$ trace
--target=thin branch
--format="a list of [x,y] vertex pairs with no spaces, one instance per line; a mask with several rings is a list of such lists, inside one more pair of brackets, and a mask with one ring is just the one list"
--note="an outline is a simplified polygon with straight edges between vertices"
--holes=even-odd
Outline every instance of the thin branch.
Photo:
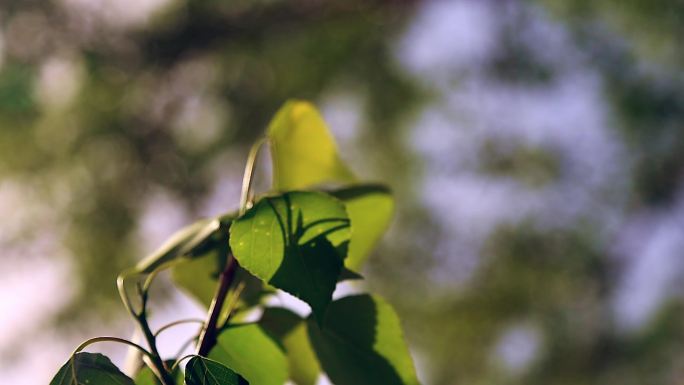
[[141,313],[137,316],[135,318],[138,323],[149,346],[152,356],[149,358],[159,373],[159,378],[164,385],[175,385],[175,380],[170,374],[169,369],[163,361],[157,347],[156,341],[156,337],[152,332],[147,319],[147,307],[148,291],[141,291],[142,308]]
[[[238,264],[235,258],[229,250],[228,252],[226,265],[220,276],[219,284],[208,312],[208,318],[200,334],[197,355],[205,357],[216,344],[218,331],[218,323],[221,312],[228,293],[234,279]],[[260,150],[266,139],[262,138],[255,143],[250,150],[244,173],[240,201],[239,214],[242,215],[246,212],[250,203],[250,197],[252,193],[252,184],[255,168],[256,161]]]
[[183,343],[174,357],[177,357],[181,355],[194,341],[196,344],[199,338],[199,335],[196,335],[194,336]]
[[115,342],[124,344],[128,345],[137,349],[147,356],[151,356],[151,353],[141,346],[131,341],[122,338],[116,337],[104,336],[102,337],[97,337],[89,339],[84,342],[76,348],[73,354],[79,353],[88,346],[95,343],[102,342]]
[[151,354],[148,357],[152,365],[150,367],[163,385],[175,385],[175,379],[171,376],[158,351],[156,344],[156,337],[152,332],[148,324],[146,311],[149,287],[156,273],[155,271],[146,278],[148,278],[142,286],[138,281],[136,287],[141,300],[141,309],[139,313],[134,310],[125,287],[125,280],[129,277],[137,273],[132,270],[128,270],[119,275],[117,279],[117,287],[123,303],[126,308],[139,325],[142,332],[149,346]]
[[115,342],[125,344],[132,347],[136,348],[146,356],[150,358],[154,357],[151,353],[141,346],[131,341],[117,337],[103,336],[89,339],[82,343],[75,349],[70,358],[70,363],[71,367],[72,377],[75,380],[77,377],[75,366],[75,356],[89,345],[100,342]]
[[239,214],[243,215],[248,208],[256,163],[260,149],[266,141],[266,138],[262,138],[253,144],[250,150],[244,172],[239,209]]
[[156,337],[164,331],[174,326],[182,324],[193,323],[198,323],[203,325],[204,324],[204,320],[200,319],[182,319],[184,320],[180,320],[172,322],[163,326],[154,333],[155,338]]
[[197,356],[196,354],[189,354],[180,358],[175,362],[171,368],[172,371],[175,370],[182,361],[188,358],[194,357],[198,357]]
[[125,280],[130,276],[134,274],[134,270],[130,269],[121,273],[117,278],[117,288],[123,304],[126,309],[132,317],[137,318],[139,315],[133,308],[129,297],[125,287]]
[[235,289],[230,297],[226,306],[226,314],[225,319],[221,325],[216,327],[220,328],[218,329],[222,329],[227,325],[230,320],[231,316],[236,308],[238,303],[239,298],[243,291],[246,285],[244,281],[241,281]]
[[217,340],[217,326],[220,314],[228,292],[234,278],[237,268],[237,262],[231,254],[229,254],[226,266],[220,277],[220,282],[208,313],[208,318],[205,324],[205,328],[201,331],[197,355],[206,356],[215,345]]

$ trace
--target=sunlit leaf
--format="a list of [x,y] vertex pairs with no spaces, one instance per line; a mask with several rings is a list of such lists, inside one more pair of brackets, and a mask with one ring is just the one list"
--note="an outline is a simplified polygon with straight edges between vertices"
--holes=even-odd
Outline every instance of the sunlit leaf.
[[73,359],[66,362],[60,369],[50,383],[50,385],[72,385],[77,384],[100,385],[135,385],[133,381],[119,370],[107,357],[101,354],[82,352],[75,355]]
[[288,378],[288,368],[286,359],[281,349],[273,339],[269,336],[256,324],[230,326],[222,331],[218,338],[217,344],[210,353],[208,357],[225,365],[245,378],[250,384],[269,385],[283,385]]
[[137,264],[135,268],[139,273],[150,273],[159,267],[178,258],[188,254],[208,239],[220,229],[220,220],[215,219],[204,219],[196,222],[176,232],[160,247],[154,252]]
[[356,271],[360,270],[367,257],[388,227],[394,211],[394,200],[390,190],[384,185],[360,185],[334,191],[332,195],[343,201],[352,224],[352,233],[347,257],[345,261],[345,266],[350,269]]
[[281,308],[267,308],[264,313],[260,322],[260,325],[278,340],[284,348],[288,363],[290,376],[290,380],[299,385],[315,385],[319,376],[321,369],[308,337],[305,320],[296,314],[287,309]]
[[294,100],[286,103],[277,113],[268,127],[268,136],[270,140],[273,169],[273,188],[279,191],[299,189],[330,182],[352,182],[356,179],[340,158],[333,138],[320,114],[312,104],[302,101]]
[[186,366],[185,377],[185,385],[240,385],[240,380],[239,375],[230,369],[218,362],[202,357],[196,356],[191,358]]
[[263,198],[258,202],[231,226],[230,246],[240,265],[269,284],[292,294],[308,303],[316,316],[320,320],[331,300],[334,289],[342,268],[350,233],[348,217],[341,202],[326,194],[315,192],[291,192],[276,196]]
[[357,295],[339,299],[331,304],[323,326],[321,327],[310,319],[308,323],[308,329],[311,342],[324,370],[332,382],[337,385],[414,385],[418,383],[412,360],[404,340],[399,318],[390,305],[378,297],[367,295]]

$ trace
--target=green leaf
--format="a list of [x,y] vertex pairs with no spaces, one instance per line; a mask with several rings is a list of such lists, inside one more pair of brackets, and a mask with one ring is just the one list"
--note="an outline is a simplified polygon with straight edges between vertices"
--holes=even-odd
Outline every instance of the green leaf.
[[350,234],[349,221],[344,207],[340,201],[326,194],[315,192],[290,192],[279,196],[263,198],[231,226],[230,246],[240,265],[262,280],[275,287],[291,293],[309,304],[315,315],[320,321],[330,301],[343,265]]
[[[227,228],[234,218],[234,213],[220,217],[223,231],[217,231],[200,247],[196,248],[192,254],[193,258],[185,258],[180,260],[171,267],[171,277],[175,284],[184,292],[207,308],[210,306],[218,285],[218,279],[226,264],[229,251],[229,240]],[[265,290],[261,281],[242,268],[238,268],[234,282],[234,287],[242,283],[246,284],[238,302],[239,309],[259,304],[263,296],[270,292]],[[220,322],[226,315],[222,314]]]
[[135,375],[134,381],[136,385],[161,385],[160,381],[156,377],[149,367],[145,366]]
[[107,357],[101,354],[96,354],[83,352],[77,354],[63,365],[50,383],[50,385],[72,385],[77,384],[100,385],[135,385],[133,381],[119,370]]
[[[134,381],[136,385],[162,385],[158,378],[154,374],[150,368],[145,364],[135,376]],[[183,380],[183,374],[180,369],[177,365],[173,371],[172,376],[177,380],[177,385],[181,385]],[[174,366],[175,360],[166,360],[165,363],[170,367]]]
[[337,385],[414,385],[418,384],[412,360],[404,340],[399,318],[390,305],[378,297],[367,295],[357,295],[339,299],[331,304],[324,325],[320,327],[309,319],[308,326],[310,339],[323,368],[332,382]]
[[150,273],[159,267],[187,254],[191,253],[194,249],[200,246],[219,230],[221,222],[217,219],[214,218],[210,219],[203,219],[183,228],[172,235],[164,244],[151,254],[136,265],[135,270],[139,273]]
[[196,356],[191,358],[186,367],[185,376],[185,385],[240,385],[240,378],[238,374],[220,363],[203,357]]
[[264,332],[262,328],[255,324],[231,326],[222,331],[218,338],[217,344],[210,353],[208,357],[225,365],[241,375],[251,384],[264,385],[283,385],[288,377],[287,361],[281,349],[273,339]]
[[321,369],[308,337],[305,320],[296,314],[287,309],[281,308],[266,308],[260,321],[260,325],[278,340],[284,348],[289,368],[290,378],[296,385],[315,385],[319,376]]
[[350,269],[356,271],[360,270],[367,257],[388,227],[394,211],[394,200],[390,190],[383,185],[369,184],[367,185],[360,185],[334,191],[332,195],[343,201],[352,224],[352,232],[348,255],[345,261],[345,266]]
[[272,162],[273,166],[273,189],[282,191],[306,188],[324,183],[335,182],[352,182],[356,179],[339,157],[334,140],[321,116],[314,106],[308,102],[297,100],[287,102],[277,113],[268,127],[268,136],[270,140]]
[[[223,271],[226,261],[226,253],[213,250],[205,255],[191,259],[186,259],[174,265],[171,269],[171,277],[178,287],[208,309],[217,290],[219,274]],[[232,320],[236,320],[238,313],[261,303],[262,299],[274,291],[266,288],[261,280],[255,277],[243,268],[238,268],[235,276],[233,288],[244,283],[244,287],[240,295],[236,308],[232,309]],[[227,319],[229,307],[225,303],[219,318],[219,326]],[[226,250],[229,243],[226,238],[225,245]]]
[[226,232],[220,235],[202,254],[195,257],[181,260],[171,268],[171,275],[172,279],[180,289],[208,308],[216,291],[219,276],[224,269],[227,260],[228,246],[228,233]]

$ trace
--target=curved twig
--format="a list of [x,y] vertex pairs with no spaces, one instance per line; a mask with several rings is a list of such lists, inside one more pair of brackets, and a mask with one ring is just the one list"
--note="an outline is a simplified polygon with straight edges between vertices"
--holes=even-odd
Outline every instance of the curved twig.
[[141,346],[131,341],[121,338],[117,337],[105,336],[100,337],[95,337],[87,340],[80,344],[74,351],[71,356],[70,360],[72,375],[72,377],[75,381],[77,377],[75,366],[75,356],[89,345],[100,342],[115,342],[125,344],[132,347],[136,348],[148,357],[153,358],[152,352],[151,353]]
[[171,370],[171,371],[175,370],[178,365],[184,360],[191,357],[200,357],[196,354],[189,354],[180,358],[172,365]]
[[247,210],[250,197],[252,182],[254,174],[257,157],[262,146],[267,140],[266,136],[255,142],[252,146],[249,153],[247,163],[246,163],[241,192],[241,196],[239,210],[239,215],[242,215]]
[[163,326],[159,329],[153,334],[156,337],[161,333],[166,330],[174,326],[182,324],[193,323],[198,323],[204,325],[204,320],[200,319],[181,319],[183,320],[178,320],[170,323]]

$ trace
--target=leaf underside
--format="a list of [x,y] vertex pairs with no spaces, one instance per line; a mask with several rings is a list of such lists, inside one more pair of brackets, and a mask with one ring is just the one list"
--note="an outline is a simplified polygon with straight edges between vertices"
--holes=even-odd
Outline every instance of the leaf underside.
[[270,307],[265,309],[264,313],[259,323],[267,331],[278,340],[280,344],[284,347],[288,363],[290,378],[296,385],[315,385],[321,372],[321,369],[308,337],[306,321],[298,315],[287,309]]
[[398,317],[391,306],[378,297],[364,294],[342,298],[331,304],[324,325],[320,327],[310,319],[308,323],[309,337],[324,370],[332,382],[337,385],[417,385],[418,381],[414,369],[412,359],[406,346]]

